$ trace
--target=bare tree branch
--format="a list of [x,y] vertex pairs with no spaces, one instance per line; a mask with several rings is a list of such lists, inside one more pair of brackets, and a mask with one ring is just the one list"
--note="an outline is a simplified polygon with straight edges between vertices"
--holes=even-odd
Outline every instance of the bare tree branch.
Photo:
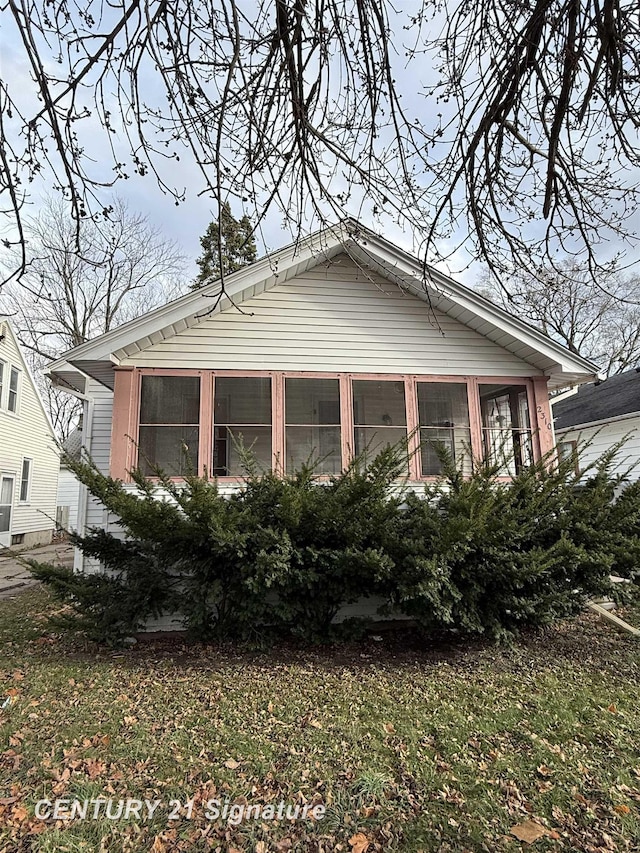
[[[637,208],[639,188],[640,20],[632,0],[450,0],[419,3],[408,13],[385,0],[81,0],[51,4],[48,0],[6,0],[0,12],[19,40],[33,86],[0,81],[0,192],[5,198],[6,244],[26,245],[21,221],[30,183],[42,176],[65,198],[76,224],[109,209],[102,196],[114,182],[151,175],[177,205],[185,200],[185,188],[176,185],[172,167],[185,155],[198,167],[199,193],[212,197],[218,220],[223,203],[240,204],[258,229],[276,209],[296,236],[343,215],[387,218],[408,226],[430,260],[461,249],[484,260],[504,284],[513,268],[552,269],[558,257],[574,256],[597,282],[608,245],[634,239],[629,219]],[[16,271],[23,273],[30,257],[18,257]]]

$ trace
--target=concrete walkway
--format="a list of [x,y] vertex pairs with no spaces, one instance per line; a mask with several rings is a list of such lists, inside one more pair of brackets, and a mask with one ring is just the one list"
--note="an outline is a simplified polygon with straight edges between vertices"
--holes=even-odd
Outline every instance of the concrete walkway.
[[[26,567],[12,555],[0,548],[0,599],[11,597],[38,583],[32,576]],[[41,562],[50,562],[69,566],[73,566],[73,549],[67,542],[59,542],[37,548],[20,551],[20,556],[33,558]]]

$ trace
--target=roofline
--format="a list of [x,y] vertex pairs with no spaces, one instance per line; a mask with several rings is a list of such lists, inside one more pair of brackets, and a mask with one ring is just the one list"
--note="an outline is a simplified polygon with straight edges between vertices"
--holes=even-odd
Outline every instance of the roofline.
[[626,413],[619,415],[597,420],[564,427],[556,427],[556,432],[559,434],[570,431],[574,431],[598,426],[602,426],[619,421],[640,417],[640,411],[630,413]]
[[[288,255],[292,255],[291,264],[322,253],[322,248],[328,256],[342,246],[348,253],[353,246],[366,253],[366,242],[372,243],[382,255],[402,269],[404,273],[426,285],[431,282],[436,293],[448,298],[518,338],[562,367],[573,367],[586,374],[585,381],[599,373],[597,365],[570,351],[527,323],[509,313],[473,289],[461,284],[382,237],[352,218],[346,218],[335,225],[328,226],[269,254],[225,278],[226,292],[232,299],[234,292],[242,291],[242,283],[263,280],[265,271],[277,276],[278,263]],[[47,368],[51,374],[70,362],[80,361],[98,347],[104,351],[104,346],[113,342],[108,355],[114,363],[113,353],[130,343],[140,339],[163,327],[211,309],[210,300],[219,295],[220,279],[209,285],[175,299],[65,353]],[[428,296],[424,288],[411,288],[423,300]],[[136,330],[141,333],[135,338]]]

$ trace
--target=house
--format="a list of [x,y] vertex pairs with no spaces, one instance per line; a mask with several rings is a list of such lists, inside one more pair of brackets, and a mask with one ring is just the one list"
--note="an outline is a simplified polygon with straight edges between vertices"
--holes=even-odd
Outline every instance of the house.
[[11,324],[7,318],[0,318],[0,547],[22,546],[29,547],[50,542],[55,528],[56,504],[59,458],[52,425]]
[[[315,455],[320,475],[339,472],[354,452],[369,452],[409,434],[413,454],[406,473],[416,487],[439,474],[440,464],[429,440],[442,441],[469,471],[468,446],[475,456],[503,457],[504,476],[554,447],[548,391],[591,380],[597,368],[478,294],[432,268],[350,219],[265,257],[227,277],[222,296],[218,283],[205,286],[68,352],[49,368],[52,380],[84,401],[84,445],[102,470],[129,483],[129,470],[138,463],[147,471],[156,463],[179,478],[186,466],[216,474],[223,489],[235,488],[243,475],[236,444],[241,437],[264,466],[289,470]],[[109,526],[114,522],[94,500],[81,499],[77,526]]]
[[[77,530],[78,509],[81,485],[73,473],[62,459],[60,465],[57,496],[57,511],[56,518],[58,527],[62,530],[73,531]],[[62,444],[64,452],[71,458],[79,461],[83,443],[82,416],[81,416],[78,426],[72,431]]]
[[[578,465],[583,468],[595,461],[606,451],[624,438],[628,438],[611,473],[624,473],[635,462],[640,461],[640,367],[600,381],[585,384],[553,401],[553,413],[559,450],[564,454],[576,452]],[[640,478],[640,465],[629,473],[634,480]]]

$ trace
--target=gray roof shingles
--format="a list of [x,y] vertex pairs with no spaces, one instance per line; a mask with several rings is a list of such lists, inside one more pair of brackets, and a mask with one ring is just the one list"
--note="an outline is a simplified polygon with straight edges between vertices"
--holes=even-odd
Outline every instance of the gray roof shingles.
[[577,393],[553,405],[553,410],[556,431],[574,426],[615,418],[622,415],[640,412],[640,367],[611,377],[603,381],[580,386]]

